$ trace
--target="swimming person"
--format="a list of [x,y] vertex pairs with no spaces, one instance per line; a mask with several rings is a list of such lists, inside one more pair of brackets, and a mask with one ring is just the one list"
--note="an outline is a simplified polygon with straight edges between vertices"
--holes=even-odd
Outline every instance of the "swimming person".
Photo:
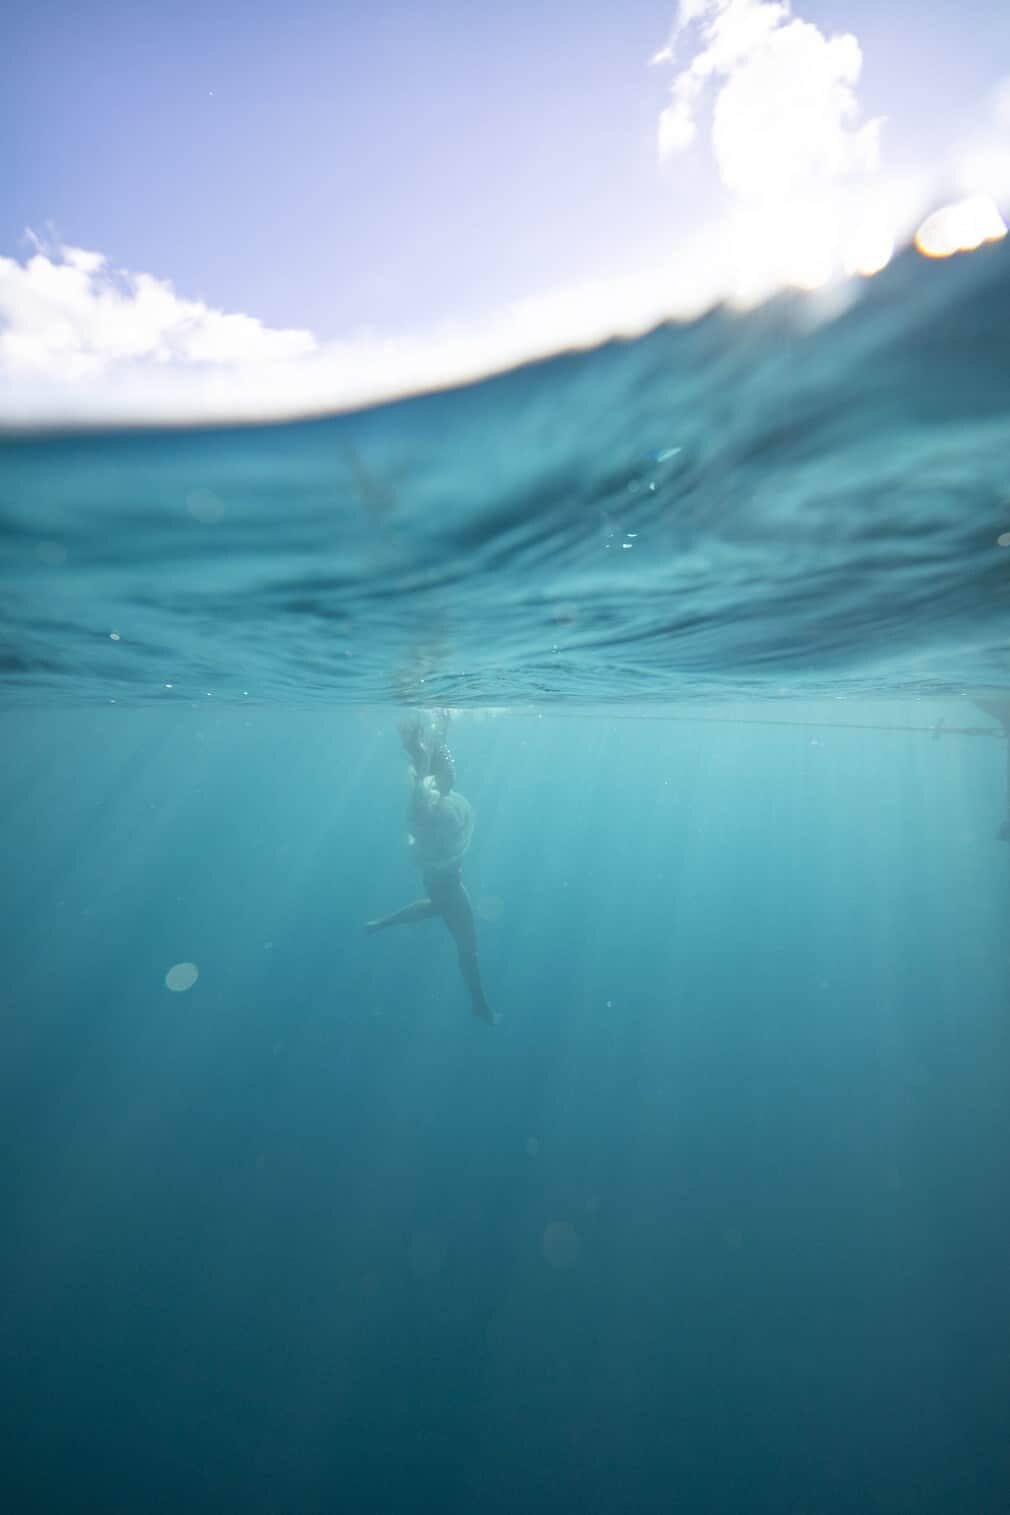
[[408,811],[411,853],[421,871],[426,895],[392,914],[365,924],[369,934],[393,926],[441,917],[456,943],[460,973],[471,996],[472,1014],[493,1025],[498,1018],[485,998],[478,961],[475,923],[471,904],[461,878],[461,864],[472,840],[473,812],[468,800],[455,789],[455,765],[445,740],[448,718],[444,713],[428,722],[418,715],[400,724],[402,745],[411,762],[411,789]]

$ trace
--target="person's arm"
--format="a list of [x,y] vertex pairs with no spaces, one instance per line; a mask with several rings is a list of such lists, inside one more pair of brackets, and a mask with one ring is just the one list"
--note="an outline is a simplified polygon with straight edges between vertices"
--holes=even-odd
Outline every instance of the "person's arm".
[[415,718],[399,722],[399,732],[402,746],[412,765],[416,776],[422,778],[428,773],[430,764],[430,755],[425,741],[422,723]]

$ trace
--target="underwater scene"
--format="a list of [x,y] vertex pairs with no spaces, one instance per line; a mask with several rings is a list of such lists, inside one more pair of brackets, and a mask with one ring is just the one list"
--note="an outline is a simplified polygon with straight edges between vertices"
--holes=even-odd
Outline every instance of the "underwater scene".
[[936,264],[906,253],[853,296],[790,295],[527,366],[471,386],[288,425],[6,434],[0,441],[3,963],[3,1481],[6,1510],[69,1512],[556,1512],[716,1515],[1006,1515],[1010,1492],[1010,244]]

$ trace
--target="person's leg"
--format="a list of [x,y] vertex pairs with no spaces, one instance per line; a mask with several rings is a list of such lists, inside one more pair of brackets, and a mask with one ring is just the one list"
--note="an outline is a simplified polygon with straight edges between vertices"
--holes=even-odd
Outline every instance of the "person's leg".
[[441,914],[457,946],[459,970],[471,997],[471,1008],[474,1015],[492,1024],[498,1019],[488,1003],[483,989],[478,958],[475,923],[468,895],[457,870],[434,879],[426,879],[435,909]]
[[365,928],[368,933],[373,933],[379,930],[402,924],[409,924],[429,919],[439,912],[431,899],[424,898],[413,902],[400,910],[385,917],[367,922]]

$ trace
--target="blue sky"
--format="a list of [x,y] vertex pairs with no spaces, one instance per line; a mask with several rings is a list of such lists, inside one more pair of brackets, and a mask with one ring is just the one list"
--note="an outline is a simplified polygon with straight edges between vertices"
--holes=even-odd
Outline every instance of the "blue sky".
[[[245,314],[268,327],[308,331],[317,344],[348,339],[364,330],[391,336],[491,318],[514,302],[673,267],[702,227],[717,227],[730,199],[709,137],[716,86],[699,102],[696,140],[661,164],[656,132],[678,70],[703,49],[697,26],[686,28],[670,63],[649,65],[672,31],[677,6],[646,0],[484,7],[455,0],[346,7],[314,3],[90,4],[42,0],[13,14],[0,67],[0,100],[7,150],[0,165],[0,256],[19,263],[65,246],[103,253],[111,269],[145,272],[216,311]],[[973,133],[990,130],[994,92],[1010,75],[1010,8],[993,0],[968,0],[962,5],[809,0],[772,19],[778,30],[800,18],[827,38],[846,33],[858,40],[859,75],[853,84],[862,123],[879,118],[879,157],[891,175],[919,173]],[[726,10],[730,0],[681,0],[689,7]],[[741,11],[772,13],[763,0],[733,0]]]

